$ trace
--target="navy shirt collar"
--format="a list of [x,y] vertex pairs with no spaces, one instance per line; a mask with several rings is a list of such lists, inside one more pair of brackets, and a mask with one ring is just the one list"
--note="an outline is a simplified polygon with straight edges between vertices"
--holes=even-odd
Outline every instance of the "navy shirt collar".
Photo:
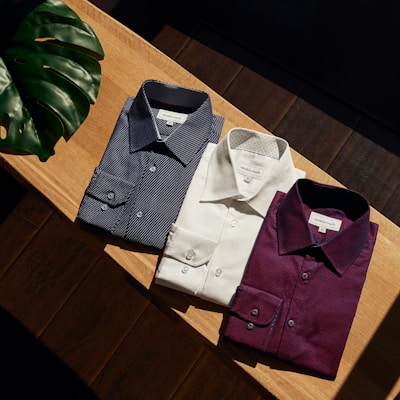
[[[367,200],[360,194],[345,188],[321,184],[307,179],[299,179],[285,196],[278,207],[277,216],[277,229],[279,253],[286,254],[308,248],[319,247],[338,274],[343,275],[347,269],[359,255],[367,242],[370,222],[370,208]],[[341,230],[332,235],[325,241],[316,242],[310,229],[308,221],[310,209],[325,209],[333,208],[342,210],[351,223]]]
[[[156,142],[162,142],[184,165],[188,164],[201,148],[209,139],[212,129],[213,117],[210,96],[206,93],[201,91],[173,85],[153,80],[144,81],[128,112],[129,130],[130,151],[133,152],[140,150]],[[179,110],[188,114],[186,121],[184,122],[172,132],[169,137],[162,139],[157,126],[157,121],[152,109],[152,101],[163,104],[163,108],[173,110]],[[197,133],[193,138],[193,128]]]

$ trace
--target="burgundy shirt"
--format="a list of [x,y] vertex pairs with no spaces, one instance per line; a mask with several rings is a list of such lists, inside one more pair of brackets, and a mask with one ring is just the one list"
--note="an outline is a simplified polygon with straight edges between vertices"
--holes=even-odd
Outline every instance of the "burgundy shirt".
[[340,361],[356,310],[377,235],[378,225],[370,221],[370,208],[366,199],[359,193],[343,188],[321,184],[307,179],[299,179],[287,194],[277,192],[261,227],[248,262],[242,281],[237,290],[230,308],[224,333],[225,337],[332,378],[336,376]]

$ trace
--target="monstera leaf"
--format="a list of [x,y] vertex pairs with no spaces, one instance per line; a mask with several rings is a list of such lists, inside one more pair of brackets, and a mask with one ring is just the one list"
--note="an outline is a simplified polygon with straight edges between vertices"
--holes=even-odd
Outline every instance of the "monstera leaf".
[[46,0],[26,15],[0,55],[0,151],[18,155],[31,154],[37,155],[41,161],[45,161],[54,154],[54,146],[62,136],[66,140],[78,129],[89,113],[90,105],[95,103],[98,93],[101,76],[101,68],[99,62],[105,56],[102,47],[96,35],[89,25],[81,20],[77,14],[62,2],[58,0]]

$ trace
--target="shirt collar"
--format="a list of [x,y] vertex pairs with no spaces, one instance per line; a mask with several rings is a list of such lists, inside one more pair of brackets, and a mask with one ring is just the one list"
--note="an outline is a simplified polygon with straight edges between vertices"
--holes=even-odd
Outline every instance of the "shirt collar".
[[[321,184],[307,179],[299,179],[283,199],[279,205],[277,213],[277,229],[279,253],[286,254],[308,248],[319,247],[337,272],[342,275],[360,254],[368,239],[370,207],[367,200],[360,194],[345,188]],[[330,208],[339,209],[343,211],[351,223],[324,242],[316,243],[309,227],[308,220],[310,209],[319,209]]]
[[[232,128],[217,146],[211,155],[205,187],[202,197],[202,201],[216,201],[231,198],[241,201],[245,201],[260,215],[265,216],[267,210],[277,190],[287,191],[293,184],[297,178],[296,173],[291,156],[289,145],[284,139],[271,135],[244,128]],[[235,167],[232,155],[232,151],[237,148],[257,152],[266,156],[276,158],[278,161],[274,168],[267,174],[263,178],[263,183],[259,191],[250,197],[243,196],[240,192],[235,172]]]
[[[129,129],[130,151],[133,152],[143,149],[143,148],[156,142],[163,142],[176,157],[186,166],[198,152],[205,142],[208,142],[212,129],[213,116],[210,97],[207,93],[196,90],[152,80],[146,80],[143,83],[128,112]],[[157,125],[157,121],[151,106],[153,101],[163,105],[166,109],[181,110],[185,110],[189,113],[186,121],[179,126],[168,138],[162,140]]]

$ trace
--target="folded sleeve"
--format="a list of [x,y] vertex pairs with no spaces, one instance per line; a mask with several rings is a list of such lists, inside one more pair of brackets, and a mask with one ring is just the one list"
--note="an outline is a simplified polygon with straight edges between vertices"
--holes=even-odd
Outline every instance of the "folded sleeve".
[[208,269],[207,265],[212,256],[217,245],[217,243],[207,238],[182,227],[176,224],[173,224],[169,233],[163,254],[156,272],[155,281],[156,283],[195,295],[203,283],[206,277]]
[[96,168],[89,184],[86,190],[79,209],[77,217],[80,220],[89,224],[106,230],[112,232],[113,228],[117,223],[128,199],[134,189],[134,185],[120,178],[109,174],[103,171],[99,168]]
[[224,336],[236,342],[241,343],[262,351],[265,351],[270,333],[274,328],[275,322],[278,318],[282,303],[282,299],[268,292],[243,284],[241,284],[237,289],[230,308],[227,323],[225,327]]

